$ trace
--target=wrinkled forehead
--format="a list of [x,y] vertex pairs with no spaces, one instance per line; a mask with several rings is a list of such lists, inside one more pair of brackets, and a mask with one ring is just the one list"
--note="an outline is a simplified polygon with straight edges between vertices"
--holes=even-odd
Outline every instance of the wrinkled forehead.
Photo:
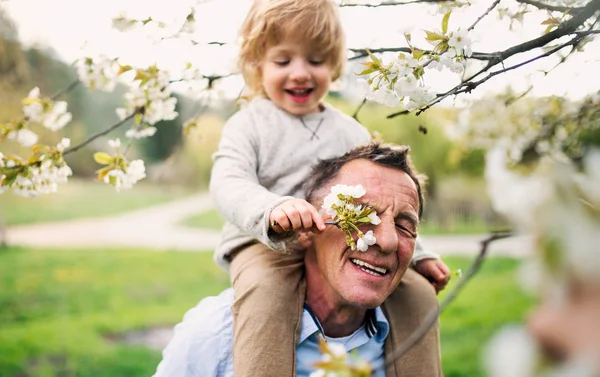
[[325,186],[324,194],[326,195],[332,187],[338,184],[353,185],[361,185],[366,189],[366,194],[357,201],[367,203],[373,205],[392,205],[397,206],[403,203],[418,210],[419,206],[419,198],[416,184],[408,174],[402,170],[377,164],[368,160],[361,159],[348,162],[342,166],[337,175],[329,182]]

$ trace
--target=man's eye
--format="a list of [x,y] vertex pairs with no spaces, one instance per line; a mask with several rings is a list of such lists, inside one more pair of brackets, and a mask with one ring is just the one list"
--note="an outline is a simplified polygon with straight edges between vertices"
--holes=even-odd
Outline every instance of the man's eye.
[[416,232],[411,230],[403,225],[401,224],[396,224],[396,227],[402,231],[406,233],[412,237],[415,238],[416,236]]

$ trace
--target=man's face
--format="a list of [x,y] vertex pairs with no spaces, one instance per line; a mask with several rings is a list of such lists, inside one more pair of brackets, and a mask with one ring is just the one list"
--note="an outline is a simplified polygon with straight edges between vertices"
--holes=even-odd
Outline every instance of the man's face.
[[360,227],[363,233],[372,229],[377,241],[364,252],[353,250],[345,243],[345,234],[334,226],[330,226],[321,234],[315,236],[313,240],[313,248],[316,264],[307,263],[310,293],[327,297],[333,305],[351,305],[367,308],[373,308],[380,305],[397,287],[412,259],[418,222],[418,213],[419,203],[416,185],[408,175],[402,171],[378,165],[367,160],[356,160],[345,164],[329,187],[338,184],[354,185],[361,184],[366,190],[366,194],[357,201],[374,207],[382,222],[378,225],[364,225]]

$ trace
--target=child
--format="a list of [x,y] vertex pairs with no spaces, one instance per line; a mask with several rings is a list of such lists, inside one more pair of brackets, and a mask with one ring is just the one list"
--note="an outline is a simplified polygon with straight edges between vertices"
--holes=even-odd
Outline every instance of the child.
[[[316,160],[341,155],[354,147],[372,141],[369,132],[354,119],[321,102],[331,83],[340,77],[345,59],[344,37],[335,3],[330,0],[255,0],[241,29],[240,67],[247,85],[255,97],[248,106],[231,117],[224,128],[218,150],[215,154],[210,186],[211,195],[217,208],[227,221],[222,233],[223,239],[215,255],[216,262],[230,271],[236,299],[232,309],[234,316],[234,342],[233,351],[235,376],[269,376],[286,377],[295,375],[295,348],[298,341],[304,300],[303,253],[294,249],[289,242],[297,231],[323,231],[326,225],[318,211],[304,199],[303,184]],[[413,260],[415,269],[433,282],[436,289],[442,289],[449,277],[449,270],[436,254],[426,252],[418,243]],[[386,302],[389,311],[393,311],[393,302]],[[393,332],[395,318],[389,318]]]

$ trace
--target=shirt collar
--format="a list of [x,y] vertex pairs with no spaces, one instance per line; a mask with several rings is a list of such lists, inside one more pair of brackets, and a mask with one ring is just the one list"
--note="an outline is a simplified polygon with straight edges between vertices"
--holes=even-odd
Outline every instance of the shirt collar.
[[[369,338],[376,336],[378,341],[383,341],[389,333],[389,323],[380,307],[376,307],[375,309],[368,310],[365,325],[365,331]],[[302,320],[302,327],[299,342],[300,343],[304,342],[307,338],[316,333],[324,334],[322,327],[316,316],[314,314],[309,306],[305,302]]]

